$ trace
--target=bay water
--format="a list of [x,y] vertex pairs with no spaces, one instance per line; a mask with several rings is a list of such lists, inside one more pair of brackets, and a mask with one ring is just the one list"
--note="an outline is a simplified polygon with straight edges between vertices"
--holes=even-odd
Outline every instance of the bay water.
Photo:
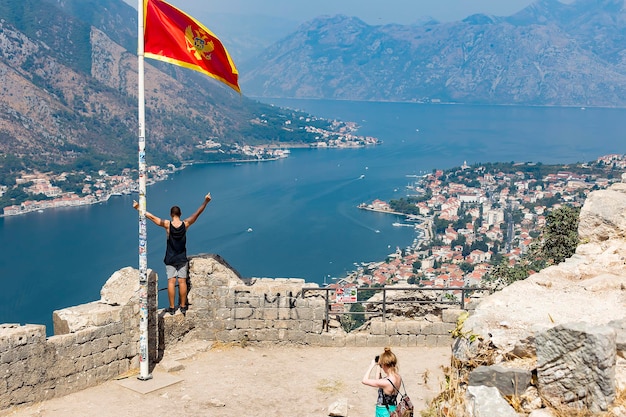
[[[519,162],[566,163],[591,161],[602,155],[626,152],[623,129],[626,110],[618,109],[437,105],[300,100],[266,100],[272,104],[304,110],[318,116],[357,122],[361,127],[358,133],[378,137],[383,145],[357,149],[294,149],[289,158],[271,162],[214,164],[191,166],[148,188],[148,210],[159,217],[168,218],[170,206],[179,204],[185,217],[193,213],[208,191],[214,197],[188,234],[188,254],[218,253],[244,277],[280,277],[301,278],[320,284],[344,276],[360,262],[381,261],[396,248],[408,246],[416,236],[412,229],[392,226],[396,216],[359,210],[356,205],[379,198],[385,200],[406,196],[406,184],[415,180],[410,176],[461,165],[483,162]],[[58,209],[0,219],[0,274],[5,284],[0,294],[0,323],[45,324],[50,335],[53,310],[98,300],[101,287],[113,272],[127,266],[138,267],[138,216],[132,205],[133,196],[121,196],[97,205]],[[165,247],[165,231],[148,221],[148,265],[159,274],[159,288],[166,286],[163,258]],[[166,295],[161,291],[159,305],[164,306]]]

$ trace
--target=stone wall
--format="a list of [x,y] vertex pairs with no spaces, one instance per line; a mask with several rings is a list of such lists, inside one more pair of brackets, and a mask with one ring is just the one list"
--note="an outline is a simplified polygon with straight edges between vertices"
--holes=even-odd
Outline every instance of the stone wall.
[[[303,288],[318,288],[302,279],[243,279],[218,255],[195,256],[190,260],[189,295],[189,309],[185,317],[179,311],[174,315],[157,312],[157,275],[149,270],[149,360],[152,367],[159,362],[165,349],[183,339],[249,343],[291,343],[338,347],[361,346],[451,346],[450,330],[454,330],[461,309],[442,310],[441,317],[431,314],[419,320],[410,320],[402,317],[392,320],[373,319],[360,330],[346,333],[335,319],[327,332],[324,292],[307,290],[303,295]],[[0,372],[4,377],[0,384],[0,410],[16,405],[28,404],[77,391],[111,379],[139,366],[138,355],[139,333],[138,270],[126,267],[111,276],[103,288],[98,301],[53,312],[54,336],[46,339],[45,325],[0,325]]]
[[[55,335],[46,339],[45,325],[0,324],[0,373],[3,377],[0,381],[0,410],[23,404],[29,404],[78,391],[112,379],[132,368],[138,368],[139,320],[138,300],[131,291],[132,297],[123,296],[126,302],[120,303],[111,300],[111,294],[106,284],[103,290],[103,300],[53,312]],[[138,287],[139,271],[126,268],[112,275],[110,281],[115,282],[124,275],[126,282],[134,281],[133,288]],[[150,346],[151,358],[156,357],[156,304],[149,307],[152,342]],[[156,293],[156,274],[150,272],[148,290],[154,300]]]
[[244,281],[221,257],[214,255],[192,257],[190,267],[191,288],[189,294],[189,309],[186,318],[179,314],[164,317],[164,344],[173,343],[186,336],[208,340],[228,342],[283,342],[335,347],[352,346],[450,346],[452,340],[450,334],[461,311],[457,309],[443,310],[440,318],[432,315],[418,320],[411,320],[400,317],[394,320],[377,318],[370,321],[364,329],[347,333],[337,323],[326,332],[326,319],[324,293],[320,291],[305,291],[303,297],[303,288],[318,288],[317,284],[306,283],[303,279],[283,278],[270,279],[264,278],[254,278]]

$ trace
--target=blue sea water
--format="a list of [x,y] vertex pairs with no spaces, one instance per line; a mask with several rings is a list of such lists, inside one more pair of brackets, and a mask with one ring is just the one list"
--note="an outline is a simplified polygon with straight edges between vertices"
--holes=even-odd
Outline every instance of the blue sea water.
[[[148,187],[148,210],[166,219],[171,205],[180,205],[184,218],[197,208],[206,192],[212,192],[213,200],[188,233],[189,254],[218,253],[245,277],[296,277],[319,283],[343,276],[357,263],[382,260],[398,246],[405,247],[416,237],[411,229],[393,227],[394,216],[358,210],[357,204],[379,198],[387,200],[404,196],[409,175],[419,175],[437,168],[446,169],[466,163],[511,161],[520,162],[567,163],[589,161],[606,154],[626,152],[622,126],[626,109],[600,109],[435,105],[297,100],[271,100],[273,104],[301,109],[318,116],[358,122],[361,127],[359,133],[379,137],[384,143],[380,146],[358,149],[295,149],[289,158],[272,162],[236,164],[211,164],[190,167],[173,175],[170,179]],[[0,219],[0,273],[5,284],[0,296],[0,323],[45,324],[50,335],[52,310],[98,300],[101,286],[119,268],[138,265],[138,233],[137,212],[131,207],[133,196],[122,196],[94,206],[60,209]],[[160,288],[166,287],[163,260],[165,237],[164,230],[148,222],[148,263],[160,276]],[[160,293],[161,306],[166,297]]]

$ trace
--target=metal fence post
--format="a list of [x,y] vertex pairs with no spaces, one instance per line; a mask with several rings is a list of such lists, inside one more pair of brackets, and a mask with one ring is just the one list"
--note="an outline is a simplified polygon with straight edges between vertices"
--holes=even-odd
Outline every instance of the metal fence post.
[[328,332],[329,326],[329,289],[326,290],[325,301],[325,320],[326,332]]
[[461,292],[461,309],[464,310],[465,308],[465,301],[464,303],[465,297],[465,289],[462,289]]
[[383,323],[386,319],[386,288],[383,288]]

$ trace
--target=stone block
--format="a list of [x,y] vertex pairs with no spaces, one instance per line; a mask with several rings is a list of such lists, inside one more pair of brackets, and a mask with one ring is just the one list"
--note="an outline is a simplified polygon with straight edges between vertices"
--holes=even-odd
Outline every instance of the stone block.
[[396,335],[398,334],[396,324],[396,322],[389,320],[388,320],[384,322],[385,326],[385,333],[383,333],[390,336],[392,335]]
[[[82,357],[78,358],[75,362],[75,368],[79,371],[83,372],[87,371],[96,367],[96,361],[94,357],[95,356],[89,356],[85,357]],[[102,354],[98,355],[96,355],[100,360],[102,355]]]
[[449,335],[450,333],[456,326],[450,323],[436,322],[438,323],[430,323],[424,326],[421,332],[426,335]]
[[238,329],[250,329],[250,320],[244,319],[238,319],[240,320],[235,320],[235,328]]
[[319,346],[322,337],[321,334],[309,333],[305,336],[305,341],[307,345],[315,346]]
[[92,344],[90,343],[85,343],[81,345],[77,345],[77,349],[80,351],[79,356],[85,357],[90,356],[93,352]]
[[33,369],[31,367],[30,371],[23,375],[22,379],[24,385],[37,387],[46,380],[46,369],[48,362],[45,358],[38,358],[38,362],[33,365],[41,365],[41,367]]
[[237,301],[237,307],[244,306],[249,307],[254,309],[263,308],[264,303],[262,302],[260,297],[252,295],[250,295],[250,296],[238,298]]
[[273,322],[274,326],[274,328],[281,329],[290,329],[297,324],[297,322],[292,320],[277,320]]
[[425,334],[425,346],[430,347],[437,347],[438,345],[438,339],[439,339],[438,335],[431,334],[427,334],[426,336]]
[[47,369],[47,376],[49,379],[57,381],[57,385],[61,379],[66,377],[76,370],[75,369],[73,361],[58,358],[54,362],[54,364]]
[[55,335],[71,333],[75,333],[79,331],[90,327],[103,325],[121,320],[121,307],[96,302],[89,303],[56,311],[53,312],[53,323]]
[[121,334],[112,334],[114,335],[110,335],[108,339],[109,348],[116,348],[120,346],[122,342],[122,338]]
[[317,307],[313,309],[313,314],[314,320],[325,320],[326,316],[326,311],[324,307]]
[[301,307],[296,310],[296,315],[299,320],[309,320],[309,321],[314,319],[313,309],[309,308],[303,308]]
[[74,344],[82,344],[91,342],[96,339],[97,335],[93,328],[85,328],[87,329],[82,329],[79,331],[75,332],[75,335]]
[[573,408],[586,408],[595,413],[606,411],[615,398],[616,333],[612,327],[579,322],[562,324],[535,335],[537,356],[537,372],[538,386],[542,397],[554,406],[563,404]]
[[34,403],[37,399],[35,392],[36,392],[33,386],[24,385],[16,389],[11,392],[10,397],[13,402],[17,404],[27,404]]
[[117,360],[125,359],[134,356],[134,355],[129,344],[123,344],[115,348],[115,350],[117,354]]
[[287,308],[279,307],[280,308],[272,307],[267,307],[277,312],[277,320],[289,320],[292,318],[291,315],[291,310]]
[[475,386],[469,386],[467,392],[467,402],[470,414],[471,416],[518,417],[517,413],[511,406],[499,393],[495,387]]
[[404,346],[403,343],[403,336],[395,334],[389,336],[389,346],[393,346],[398,347]]
[[298,329],[304,332],[311,332],[319,330],[320,327],[316,327],[314,322],[311,320],[299,320],[297,326]]
[[352,346],[359,347],[367,347],[367,339],[370,335],[366,333],[357,332],[359,333],[350,333],[349,335],[353,337],[354,337],[354,345]]
[[531,372],[526,370],[515,368],[508,368],[498,365],[480,366],[471,371],[469,377],[469,386],[484,386],[497,388],[501,395],[506,396],[521,396],[530,385],[532,376]]
[[105,326],[104,331],[105,331],[105,335],[109,337],[115,335],[120,335],[124,333],[124,324],[122,320],[120,318],[120,321],[114,322],[109,324]]
[[398,334],[411,335],[415,335],[420,334],[421,328],[418,322],[406,320],[408,321],[400,321],[396,322],[396,328]]
[[355,347],[356,345],[356,334],[354,333],[347,333],[345,337],[345,347]]
[[370,333],[373,335],[385,335],[386,331],[385,322],[379,321],[372,321],[371,324],[370,329]]
[[440,347],[451,347],[453,339],[450,335],[437,335],[437,346]]
[[225,294],[225,295],[219,298],[214,305],[215,305],[219,308],[223,308],[230,309],[236,308],[237,304],[237,302],[232,298],[231,298],[229,294]]
[[98,353],[102,353],[108,349],[108,338],[100,338],[91,342],[92,351],[94,354]]
[[217,331],[215,335],[217,340],[223,342],[230,342],[238,339],[232,337],[236,334],[236,330],[230,330],[228,331]]
[[215,319],[222,320],[230,319],[234,316],[233,314],[233,310],[229,308],[220,308],[216,310]]
[[249,319],[253,317],[255,311],[251,308],[245,307],[237,307],[234,311],[234,318],[237,320],[245,319]]
[[262,314],[261,315],[263,319],[268,320],[277,320],[279,315],[278,310],[277,308],[266,308],[262,310]]
[[389,346],[389,337],[385,335],[379,334],[372,334],[367,337],[367,347],[382,347]]
[[461,314],[465,312],[463,309],[449,308],[447,309],[442,310],[442,321],[445,323],[451,323],[455,325],[455,328],[458,319]]
[[258,336],[260,341],[275,341],[279,340],[279,333],[278,329],[266,329],[258,332],[259,336]]
[[417,334],[419,335],[415,336],[415,346],[426,346],[426,335],[422,334]]
[[320,346],[325,347],[345,347],[345,334],[333,333],[323,333],[320,338]]
[[109,364],[114,362],[118,359],[117,357],[117,353],[116,349],[112,348],[108,349],[102,353],[101,357],[102,359],[102,363]]
[[17,361],[18,359],[18,349],[13,349],[15,350],[10,350],[0,353],[0,365],[4,365],[12,363]]
[[0,324],[0,352],[8,351],[8,350],[34,343],[44,343],[46,339],[45,330],[46,332],[45,326],[41,325],[27,325],[21,326],[17,324]]
[[234,320],[230,320],[230,319],[222,322],[223,324],[222,329],[225,330],[232,330],[236,328],[236,321]]
[[305,342],[306,333],[302,331],[298,330],[288,330],[285,335],[287,340],[291,343],[294,343],[301,344]]
[[249,328],[252,329],[261,329],[266,328],[266,327],[268,323],[264,320],[256,319],[253,319],[249,320]]
[[[114,272],[105,283],[100,291],[101,297],[100,302],[104,304],[115,305],[124,305],[138,301],[138,293],[140,288],[139,275],[139,270],[131,267],[126,267]],[[155,284],[158,278],[156,274],[152,269],[147,269],[147,281]]]

